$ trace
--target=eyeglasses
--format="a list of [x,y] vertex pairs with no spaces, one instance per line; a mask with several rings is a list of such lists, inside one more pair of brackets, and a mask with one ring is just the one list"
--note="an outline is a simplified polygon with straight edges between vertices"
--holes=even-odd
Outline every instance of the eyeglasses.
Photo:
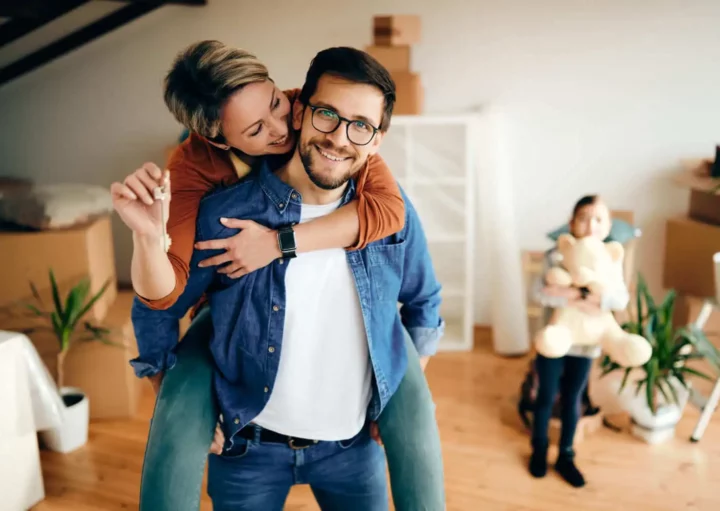
[[356,120],[352,120],[342,117],[336,112],[328,108],[307,104],[312,112],[312,124],[314,128],[323,133],[329,134],[335,131],[343,121],[346,122],[346,132],[348,140],[355,145],[362,146],[369,144],[379,129],[364,121]]

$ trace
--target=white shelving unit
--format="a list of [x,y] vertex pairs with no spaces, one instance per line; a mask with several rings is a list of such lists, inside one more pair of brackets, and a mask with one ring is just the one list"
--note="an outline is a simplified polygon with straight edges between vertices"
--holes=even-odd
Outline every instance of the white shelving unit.
[[443,289],[442,315],[446,322],[445,335],[440,344],[440,351],[470,351],[473,346],[474,320],[474,273],[476,204],[475,199],[476,154],[479,117],[474,115],[450,116],[393,116],[391,128],[385,136],[380,152],[418,212],[424,228],[435,269]]

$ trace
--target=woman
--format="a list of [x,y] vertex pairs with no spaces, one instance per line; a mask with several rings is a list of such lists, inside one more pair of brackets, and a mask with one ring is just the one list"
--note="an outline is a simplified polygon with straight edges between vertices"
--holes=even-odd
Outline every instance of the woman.
[[[166,79],[165,101],[172,113],[192,134],[173,154],[169,163],[172,201],[155,201],[152,191],[165,183],[166,175],[149,163],[113,186],[113,197],[120,216],[133,231],[134,249],[132,268],[133,285],[142,303],[153,309],[167,309],[181,296],[188,274],[193,248],[195,221],[201,198],[215,187],[233,183],[245,175],[256,158],[269,155],[288,157],[294,149],[295,135],[289,127],[290,107],[298,91],[280,92],[270,79],[264,66],[253,55],[211,41],[195,44],[179,55]],[[213,329],[205,309],[197,317],[177,349],[176,360],[137,360],[132,362],[139,376],[150,376],[159,390],[143,475],[142,505],[148,509],[196,509],[204,460],[217,418],[211,391],[211,361],[206,347]],[[445,509],[440,445],[432,400],[413,343],[407,342],[409,365],[403,381],[378,421],[389,465],[396,509],[425,510]],[[329,248],[356,249],[403,229],[404,206],[396,181],[380,157],[373,157],[357,178],[357,200],[326,217],[295,226],[298,253]],[[218,270],[235,279],[267,265],[281,255],[275,232],[243,219],[229,220],[226,226],[243,228],[239,234],[221,242],[227,251],[200,264],[222,265]],[[147,462],[181,451],[187,479],[181,479],[172,463]],[[167,255],[163,249],[161,208],[170,203],[167,231],[171,242]],[[190,426],[188,410],[199,410],[209,419]],[[172,368],[159,386],[161,375],[156,368]],[[178,487],[194,493],[177,496]],[[189,372],[193,384],[194,394],[187,384]],[[167,419],[172,414],[184,420]],[[187,442],[193,443],[190,456]]]
[[[532,427],[532,453],[528,469],[534,477],[543,477],[547,471],[548,427],[556,394],[560,391],[561,415],[562,426],[558,457],[554,468],[571,486],[582,487],[586,482],[574,462],[573,440],[580,415],[583,392],[586,387],[593,359],[600,355],[600,348],[595,346],[574,346],[567,356],[552,359],[536,354],[535,367],[538,384]],[[575,288],[562,288],[554,286],[545,286],[543,281],[539,280],[536,286],[535,299],[546,308],[577,307],[590,312],[600,310],[624,310],[629,300],[629,294],[625,285],[601,296]],[[571,234],[577,238],[592,236],[604,241],[608,237],[611,227],[611,220],[608,208],[598,196],[590,195],[580,199],[574,207],[569,225]],[[552,265],[557,264],[557,253],[555,248],[547,252],[543,276]]]

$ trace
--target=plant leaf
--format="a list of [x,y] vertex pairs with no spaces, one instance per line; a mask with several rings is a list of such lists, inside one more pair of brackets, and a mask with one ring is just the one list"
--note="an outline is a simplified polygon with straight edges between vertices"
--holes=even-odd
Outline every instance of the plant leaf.
[[624,389],[627,383],[627,381],[632,370],[632,368],[625,368],[625,372],[619,389],[620,392]]
[[636,396],[639,395],[641,389],[643,384],[644,383],[648,380],[644,379],[642,380],[638,380],[636,383],[636,389],[635,394]]
[[674,403],[679,405],[680,403],[679,398],[675,389],[671,381],[670,381],[666,379],[665,382],[668,387],[669,388],[674,400]]
[[664,398],[666,403],[670,404],[671,402],[669,395],[667,393],[663,387],[662,383],[664,382],[664,378],[661,378],[657,380],[657,387],[660,391],[662,394]]
[[32,293],[34,297],[43,308],[44,304],[36,287],[32,281],[30,281],[29,284]]
[[684,377],[680,371],[679,370],[675,370],[673,373],[676,378],[680,381],[684,388],[685,386],[686,390],[688,387],[687,383]]
[[53,311],[51,314],[51,320],[54,331],[57,337],[59,342],[62,343],[62,334],[63,330],[62,323],[59,316],[57,312]]
[[99,291],[90,300],[78,313],[76,317],[76,321],[80,320],[93,306],[101,297],[104,294],[111,282],[109,278],[103,285]]
[[647,365],[646,371],[647,371],[646,397],[648,405],[653,413],[655,415],[656,411],[654,396],[654,389],[656,385],[657,369],[658,364],[657,359],[651,359]]
[[642,289],[645,285],[644,279],[641,273],[638,272],[638,280],[636,292],[637,322],[638,328],[640,332],[642,329],[643,320],[642,299]]
[[49,314],[43,311],[42,311],[37,307],[31,304],[25,304],[25,307],[29,310],[33,312],[36,316],[41,317],[49,317]]
[[56,311],[61,318],[64,314],[63,310],[62,303],[60,299],[59,289],[52,269],[50,269],[49,274],[51,283],[51,287],[53,299]]
[[82,279],[77,285],[73,287],[68,296],[65,314],[67,324],[74,328],[77,322],[79,313],[82,309],[90,287],[90,283],[88,279]]
[[678,367],[678,371],[685,373],[691,374],[704,379],[708,380],[712,380],[713,379],[709,376],[697,370],[684,366],[679,368]]

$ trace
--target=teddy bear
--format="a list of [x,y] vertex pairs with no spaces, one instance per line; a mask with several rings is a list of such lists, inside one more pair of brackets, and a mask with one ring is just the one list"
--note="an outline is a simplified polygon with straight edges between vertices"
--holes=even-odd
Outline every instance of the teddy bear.
[[[572,345],[600,345],[603,351],[622,367],[639,367],[651,359],[652,347],[648,341],[641,336],[624,331],[616,320],[611,311],[587,312],[571,306],[555,309],[548,325],[536,334],[535,345],[538,353],[549,358],[558,358],[567,354]],[[545,279],[548,285],[567,287],[587,288],[593,293],[602,294],[604,290],[616,288],[623,285],[622,264],[624,249],[622,245],[615,241],[605,242],[590,236],[578,239],[568,234],[563,234],[558,239],[558,250],[562,267],[553,267],[547,272]]]

